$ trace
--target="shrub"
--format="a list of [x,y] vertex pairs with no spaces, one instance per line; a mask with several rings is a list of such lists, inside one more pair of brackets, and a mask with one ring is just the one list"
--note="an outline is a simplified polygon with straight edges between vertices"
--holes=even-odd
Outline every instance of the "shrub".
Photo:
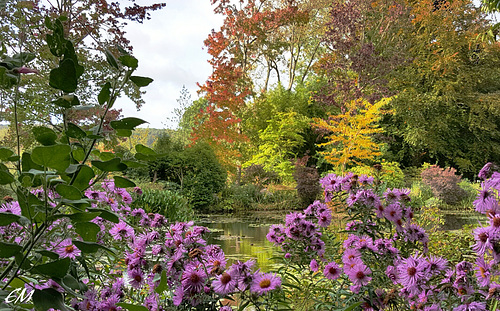
[[297,194],[302,204],[306,206],[314,202],[321,193],[321,189],[319,183],[319,175],[316,168],[300,165],[296,165],[294,176],[297,183],[296,190],[297,188]]
[[459,187],[465,191],[465,195],[459,203],[457,207],[461,210],[466,211],[473,211],[473,203],[476,198],[477,198],[477,194],[480,188],[480,187],[479,183],[472,183],[465,179],[461,181],[460,180]]
[[412,201],[413,202],[418,206],[427,206],[426,201],[432,198],[433,198],[433,193],[431,188],[426,184],[425,184],[420,180],[412,183],[411,188],[410,187],[411,192],[410,196]]
[[267,185],[273,183],[279,182],[279,178],[278,174],[272,171],[266,171],[262,165],[253,164],[243,169],[243,175],[241,180],[242,184],[254,184],[262,186]]
[[434,195],[438,198],[442,200],[447,204],[454,205],[458,203],[466,196],[466,192],[458,185],[462,177],[455,174],[456,169],[452,168],[441,169],[438,165],[434,165],[424,170],[421,174],[422,181],[432,189]]
[[225,186],[227,177],[227,173],[222,167],[211,148],[208,144],[199,143],[179,151],[172,151],[157,161],[149,163],[151,172],[156,172],[156,177],[171,189],[178,189],[183,196],[189,199],[189,203],[196,209],[206,209],[215,203],[215,197]]
[[142,208],[147,213],[157,213],[163,215],[170,221],[189,221],[194,216],[193,209],[188,205],[188,200],[178,193],[173,191],[152,189],[144,189],[142,194],[132,203],[132,208]]

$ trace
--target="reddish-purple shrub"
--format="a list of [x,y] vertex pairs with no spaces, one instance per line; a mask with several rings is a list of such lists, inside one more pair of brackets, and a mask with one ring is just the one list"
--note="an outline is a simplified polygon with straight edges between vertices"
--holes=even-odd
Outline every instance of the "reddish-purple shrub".
[[297,183],[296,187],[298,196],[301,201],[301,203],[307,206],[314,202],[318,196],[321,192],[321,188],[319,182],[319,175],[316,168],[312,167],[308,167],[303,165],[296,165],[296,170],[294,174],[294,177]]
[[461,179],[461,176],[455,174],[457,169],[451,168],[452,167],[443,169],[436,165],[433,165],[426,169],[421,173],[422,181],[432,189],[434,196],[442,200],[446,203],[451,205],[459,203],[466,195],[466,192],[458,185]]

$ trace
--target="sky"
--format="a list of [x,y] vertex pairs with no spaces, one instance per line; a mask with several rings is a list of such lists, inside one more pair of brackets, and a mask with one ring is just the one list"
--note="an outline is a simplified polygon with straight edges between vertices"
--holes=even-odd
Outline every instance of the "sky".
[[212,68],[207,62],[210,57],[203,43],[212,29],[219,30],[223,21],[223,16],[215,14],[209,0],[167,0],[165,8],[151,13],[151,19],[146,21],[142,24],[131,22],[126,26],[126,37],[130,40],[133,47],[133,54],[139,61],[139,67],[134,75],[151,77],[155,81],[143,89],[147,91],[143,98],[146,102],[138,112],[134,104],[124,97],[120,98],[115,105],[115,108],[121,108],[123,117],[138,117],[150,123],[146,125],[152,128],[174,128],[175,124],[167,120],[173,116],[173,111],[178,105],[177,100],[183,85],[190,91],[191,99],[198,99],[196,82],[203,84],[212,72]]

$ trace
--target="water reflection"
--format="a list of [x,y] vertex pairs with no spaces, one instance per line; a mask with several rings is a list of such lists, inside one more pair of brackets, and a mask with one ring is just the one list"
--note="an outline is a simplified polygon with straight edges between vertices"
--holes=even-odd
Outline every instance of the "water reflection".
[[281,222],[282,215],[277,219],[274,217],[260,217],[241,215],[236,216],[228,215],[212,215],[203,217],[196,223],[210,228],[212,232],[207,240],[208,244],[216,244],[221,246],[225,253],[228,260],[228,265],[238,260],[245,261],[251,259],[256,260],[258,267],[264,271],[269,271],[273,269],[274,262],[270,259],[277,254],[278,248],[268,241],[266,237],[271,224]]

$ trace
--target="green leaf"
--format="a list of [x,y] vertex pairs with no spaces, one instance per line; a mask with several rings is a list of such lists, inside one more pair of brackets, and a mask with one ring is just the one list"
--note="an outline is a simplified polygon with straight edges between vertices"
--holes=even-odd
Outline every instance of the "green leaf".
[[99,154],[99,158],[103,161],[108,161],[113,159],[117,157],[116,156],[114,153],[110,152],[102,152]]
[[109,99],[111,94],[111,83],[109,82],[107,82],[102,88],[99,94],[98,95],[98,101],[100,105],[102,105],[106,103]]
[[1,170],[0,171],[0,185],[4,185],[9,184],[14,182],[15,180],[14,176],[12,175],[8,172]]
[[56,253],[51,251],[45,250],[36,250],[38,251],[35,251],[43,256],[47,257],[51,259],[55,260],[59,258],[59,255]]
[[96,161],[91,161],[92,165],[103,171],[107,172],[118,171],[122,171],[127,169],[127,166],[123,163],[120,162],[122,161],[118,158],[114,158],[114,159],[107,161],[100,161],[94,160]]
[[77,96],[73,95],[65,95],[61,97],[52,102],[54,105],[65,108],[69,108],[74,107],[80,105],[80,102]]
[[136,151],[143,154],[148,155],[156,155],[157,153],[152,149],[148,147],[141,144],[137,144],[135,147]]
[[21,216],[15,214],[3,212],[0,212],[0,226],[6,226],[18,221],[19,220]]
[[20,245],[16,244],[12,244],[8,243],[0,242],[0,258],[9,258],[18,254],[22,252],[22,248]]
[[107,49],[105,51],[106,59],[109,64],[116,69],[119,69],[119,67],[116,59],[114,55]]
[[167,290],[168,286],[167,281],[166,271],[164,269],[161,273],[161,279],[159,285],[155,288],[155,292],[159,294],[160,294],[166,290]]
[[61,90],[68,93],[71,93],[75,91],[77,87],[77,75],[74,61],[71,59],[65,59],[60,63],[59,67],[51,70],[49,77],[49,85],[54,88]]
[[33,269],[38,273],[51,277],[57,278],[61,278],[65,276],[69,268],[70,264],[71,261],[69,257],[68,257],[61,259],[57,260],[44,264],[36,266]]
[[119,60],[123,65],[128,67],[132,69],[136,69],[138,66],[138,60],[134,57],[130,55],[123,55],[119,57]]
[[[83,161],[85,158],[85,152],[83,148],[78,148],[80,147],[73,149],[72,154],[74,159],[79,162]],[[68,169],[70,169],[71,165],[70,166],[66,171],[66,173],[71,174],[75,172],[76,170],[74,171],[70,170],[69,172]],[[78,164],[77,167],[79,166]]]
[[35,290],[32,296],[33,303],[36,311],[46,311],[50,309],[58,310],[63,311],[68,311],[68,310],[64,303],[64,299],[61,293],[56,290],[52,288],[47,288],[42,290],[35,289]]
[[110,221],[114,223],[119,223],[119,217],[114,213],[110,211],[104,209],[96,208],[88,208],[89,211],[97,211],[101,212],[100,217],[106,220]]
[[121,162],[125,164],[130,168],[136,168],[143,167],[147,166],[145,164],[134,161],[128,160],[123,161]]
[[116,135],[119,137],[131,137],[132,133],[132,130],[121,129],[117,129],[116,131]]
[[123,302],[121,303],[117,303],[116,305],[120,307],[124,308],[130,311],[148,311],[147,307],[135,305],[127,303],[123,303]]
[[59,171],[65,171],[68,167],[70,163],[70,155],[71,150],[70,146],[66,145],[54,145],[52,146],[48,146],[38,147],[34,148],[31,157],[33,161],[37,164],[47,167],[53,168]]
[[56,133],[51,129],[46,127],[38,126],[40,127],[33,127],[32,131],[36,140],[37,141],[42,144],[42,145],[47,146],[55,145],[56,143],[57,138],[58,138]]
[[82,198],[82,194],[79,189],[73,186],[62,184],[58,184],[55,189],[58,194],[67,199],[72,200],[78,200]]
[[139,87],[143,87],[148,86],[152,81],[153,83],[153,79],[146,77],[135,76],[131,76],[130,79],[135,85]]
[[111,253],[114,254],[114,252],[108,248],[100,244],[92,242],[85,242],[81,241],[73,240],[73,244],[84,253],[94,253],[98,251],[100,249],[102,249]]
[[86,137],[86,132],[76,125],[72,123],[68,123],[68,128],[66,132],[66,135],[69,137],[79,139]]
[[82,165],[79,170],[75,179],[72,185],[82,191],[88,188],[90,182],[95,176],[93,169],[86,165]]
[[0,147],[0,160],[5,161],[14,154],[14,151],[13,151],[9,149],[4,147]]
[[74,290],[81,290],[80,282],[75,278],[71,275],[67,274],[69,275],[64,276],[64,277],[62,280],[63,285],[64,285]]
[[135,183],[128,179],[118,176],[114,176],[114,182],[116,187],[121,188],[135,187],[136,185]]
[[76,223],[75,226],[75,231],[81,236],[84,241],[96,242],[97,240],[97,235],[101,230],[100,228],[97,224],[89,222],[82,222],[80,223]]
[[22,166],[22,171],[25,172],[30,171],[31,169],[43,171],[43,167],[33,162],[32,158],[30,153],[26,153],[26,152],[22,154],[22,158],[21,162]]
[[120,120],[116,121],[111,121],[110,124],[112,128],[116,130],[121,129],[133,130],[136,127],[143,124],[148,122],[141,119],[132,117],[128,117],[130,118],[124,118]]

